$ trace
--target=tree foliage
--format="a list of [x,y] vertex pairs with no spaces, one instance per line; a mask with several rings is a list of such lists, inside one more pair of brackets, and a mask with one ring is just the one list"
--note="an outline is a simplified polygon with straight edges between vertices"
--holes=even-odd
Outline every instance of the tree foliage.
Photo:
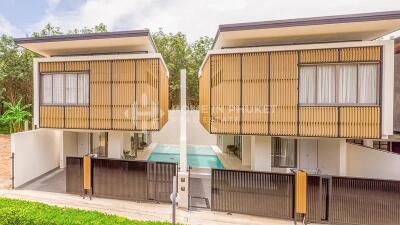
[[163,57],[164,60],[167,65],[170,74],[169,85],[170,107],[174,108],[179,106],[180,102],[180,69],[187,69],[187,106],[194,107],[198,106],[198,71],[204,58],[212,43],[212,39],[208,37],[203,37],[191,44],[189,44],[184,34],[180,32],[175,34],[169,33],[165,33],[161,28],[159,31],[152,34],[154,40],[157,48]]
[[9,129],[10,133],[22,131],[22,128],[25,121],[31,119],[32,115],[30,111],[31,104],[26,104],[25,106],[22,102],[22,99],[19,99],[15,105],[9,102],[5,102],[3,103],[5,107],[6,111],[1,115],[0,120],[1,123],[9,127]]

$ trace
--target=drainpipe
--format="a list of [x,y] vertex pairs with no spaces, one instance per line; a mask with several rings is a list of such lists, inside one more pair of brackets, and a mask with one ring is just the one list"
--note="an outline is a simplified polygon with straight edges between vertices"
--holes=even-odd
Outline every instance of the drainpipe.
[[189,180],[187,162],[187,142],[186,135],[187,137],[186,130],[186,70],[182,69],[180,72],[181,77],[180,82],[180,101],[181,105],[180,114],[180,159],[178,177],[178,192],[179,198],[178,203],[178,207],[188,209],[188,205],[189,195],[188,189],[189,185],[188,184]]

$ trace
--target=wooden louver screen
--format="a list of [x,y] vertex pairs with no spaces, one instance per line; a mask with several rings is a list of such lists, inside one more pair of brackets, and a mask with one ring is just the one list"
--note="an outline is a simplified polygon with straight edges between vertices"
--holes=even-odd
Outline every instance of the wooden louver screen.
[[[67,62],[57,62],[39,63],[39,73],[74,73],[79,72],[89,74],[89,105],[40,105],[39,117],[40,127],[53,128],[84,129],[125,130],[159,130],[168,121],[168,74],[166,69],[161,63],[160,59],[132,59],[128,60],[110,60]],[[164,111],[160,121],[160,106]]]
[[[381,47],[368,47],[333,49],[325,49],[290,51],[274,52],[244,53],[210,55],[203,66],[201,75],[199,79],[200,105],[200,121],[205,128],[212,133],[229,134],[245,134],[287,136],[365,138],[379,138],[381,126],[381,105],[375,105],[311,105],[305,106],[298,103],[299,65],[306,64],[318,64],[368,62],[381,63]],[[210,120],[208,117],[211,110]]]

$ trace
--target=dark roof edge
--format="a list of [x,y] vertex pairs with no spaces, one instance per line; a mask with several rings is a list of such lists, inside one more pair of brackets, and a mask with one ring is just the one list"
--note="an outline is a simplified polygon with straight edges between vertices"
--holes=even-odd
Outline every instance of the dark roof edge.
[[47,42],[68,41],[81,40],[100,39],[115,38],[132,37],[147,36],[151,36],[150,32],[147,28],[142,30],[121,31],[113,32],[92,33],[84,34],[74,34],[60,35],[41,37],[16,38],[14,40],[15,44],[36,43]]
[[361,22],[372,21],[384,20],[395,19],[400,19],[400,10],[396,11],[377,12],[367,13],[354,14],[340,15],[328,16],[316,17],[304,18],[281,20],[277,20],[257,22],[242,23],[226,24],[219,25],[219,27],[215,38],[212,47],[213,49],[216,42],[220,32],[236,31],[256,29],[264,29],[286,27],[302,26],[317,25],[329,24],[342,23]]
[[399,54],[400,52],[400,36],[394,39],[395,45],[395,54]]

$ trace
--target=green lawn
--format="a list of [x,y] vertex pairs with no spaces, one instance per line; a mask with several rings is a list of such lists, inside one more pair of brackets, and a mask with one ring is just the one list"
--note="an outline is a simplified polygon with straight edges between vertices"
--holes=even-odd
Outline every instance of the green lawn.
[[4,198],[0,198],[0,225],[45,225],[49,224],[54,225],[64,225],[68,224],[75,225],[112,225],[116,224],[125,225],[166,225],[171,223],[165,222],[150,222],[129,220],[125,218],[93,211],[89,211],[69,208],[62,208],[34,202]]

